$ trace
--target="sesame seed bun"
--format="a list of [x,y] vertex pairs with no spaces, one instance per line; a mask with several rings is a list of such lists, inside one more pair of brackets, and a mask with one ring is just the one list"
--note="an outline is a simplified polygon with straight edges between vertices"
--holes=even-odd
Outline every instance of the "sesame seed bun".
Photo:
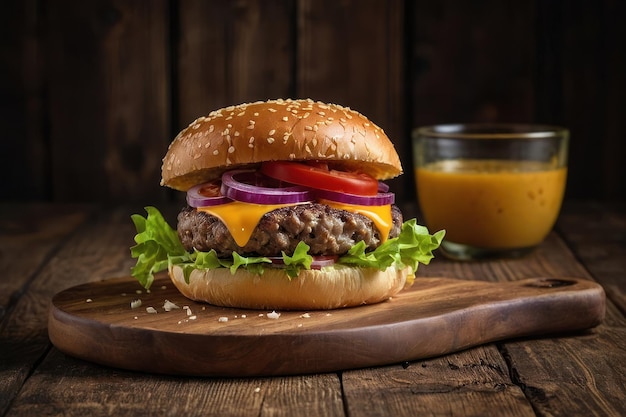
[[335,104],[327,104],[310,100],[284,100],[280,99],[232,106],[211,112],[207,117],[200,117],[179,133],[170,146],[163,160],[161,184],[178,190],[185,191],[197,184],[219,178],[224,171],[238,167],[243,167],[273,160],[290,160],[294,161],[317,160],[327,161],[332,168],[364,172],[380,180],[396,177],[402,173],[400,161],[392,143],[382,129],[358,112]]

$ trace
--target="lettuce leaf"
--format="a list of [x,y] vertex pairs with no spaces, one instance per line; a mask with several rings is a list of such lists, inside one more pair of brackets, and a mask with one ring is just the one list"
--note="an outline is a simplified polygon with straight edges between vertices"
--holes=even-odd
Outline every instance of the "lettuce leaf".
[[[245,257],[235,253],[229,259],[219,258],[214,250],[207,252],[187,252],[178,238],[176,230],[172,229],[158,210],[153,207],[146,207],[147,217],[136,214],[131,216],[137,232],[134,238],[136,245],[131,248],[131,256],[137,259],[136,265],[131,269],[131,273],[142,286],[149,289],[154,280],[154,274],[167,269],[172,265],[179,265],[183,270],[185,279],[188,283],[191,272],[195,269],[204,269],[227,268],[234,274],[238,268],[244,268],[253,273],[262,275],[266,265],[272,262],[268,257]],[[426,227],[417,224],[415,218],[403,223],[399,237],[388,240],[374,251],[366,252],[365,242],[359,242],[345,255],[339,258],[338,264],[383,270],[393,265],[400,267],[409,266],[414,274],[419,263],[428,264],[433,257],[432,251],[438,248],[445,234],[443,230],[430,235]],[[300,241],[292,255],[282,254],[285,272],[290,279],[296,277],[302,269],[310,269],[313,257],[308,254],[309,246]]]
[[310,248],[306,243],[300,241],[296,247],[292,256],[287,255],[284,251],[280,252],[282,253],[283,260],[285,267],[285,271],[290,278],[296,278],[302,268],[309,270],[313,261],[313,257],[307,253]]
[[427,228],[418,224],[415,218],[403,223],[400,235],[395,238],[389,239],[373,251],[365,252],[366,246],[363,241],[359,242],[349,250],[347,254],[339,258],[339,263],[358,267],[375,268],[383,270],[393,265],[400,267],[410,266],[414,274],[417,269],[419,263],[428,264],[433,257],[432,251],[438,248],[445,234],[444,230],[438,232],[434,235],[430,235]]

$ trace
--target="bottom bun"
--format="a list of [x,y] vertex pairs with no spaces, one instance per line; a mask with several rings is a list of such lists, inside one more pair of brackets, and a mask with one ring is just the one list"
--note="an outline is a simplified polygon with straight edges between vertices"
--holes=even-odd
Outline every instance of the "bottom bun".
[[239,269],[234,275],[226,268],[207,270],[193,270],[190,276],[189,285],[185,282],[182,268],[174,265],[169,270],[170,278],[179,291],[187,298],[219,306],[256,309],[274,309],[297,310],[330,309],[376,303],[386,300],[404,288],[411,268],[399,269],[391,266],[384,271],[368,268],[338,267],[302,271],[296,278],[289,279],[284,271],[277,269],[266,269],[262,276]]

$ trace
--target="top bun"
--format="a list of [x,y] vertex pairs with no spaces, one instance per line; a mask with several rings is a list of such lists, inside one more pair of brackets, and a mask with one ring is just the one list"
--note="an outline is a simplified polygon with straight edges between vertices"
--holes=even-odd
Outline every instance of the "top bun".
[[184,192],[195,185],[218,178],[226,170],[253,165],[266,161],[281,160],[295,161],[318,160],[328,162],[331,168],[364,172],[380,180],[396,177],[402,173],[400,161],[392,143],[382,129],[361,114],[346,107],[307,100],[284,100],[280,99],[232,106],[211,112],[207,117],[200,117],[179,133],[171,144],[163,160],[161,184]]

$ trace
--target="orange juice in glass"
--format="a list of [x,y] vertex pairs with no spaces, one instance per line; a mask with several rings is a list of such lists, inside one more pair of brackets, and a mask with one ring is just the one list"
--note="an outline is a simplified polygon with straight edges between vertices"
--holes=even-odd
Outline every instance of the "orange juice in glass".
[[441,246],[442,251],[449,257],[457,259],[479,259],[491,257],[513,257],[526,254],[544,240],[556,221],[564,195],[567,171],[568,130],[559,127],[531,125],[439,125],[417,129],[413,136],[415,173],[419,206],[425,223],[432,230],[446,229],[446,236]]

